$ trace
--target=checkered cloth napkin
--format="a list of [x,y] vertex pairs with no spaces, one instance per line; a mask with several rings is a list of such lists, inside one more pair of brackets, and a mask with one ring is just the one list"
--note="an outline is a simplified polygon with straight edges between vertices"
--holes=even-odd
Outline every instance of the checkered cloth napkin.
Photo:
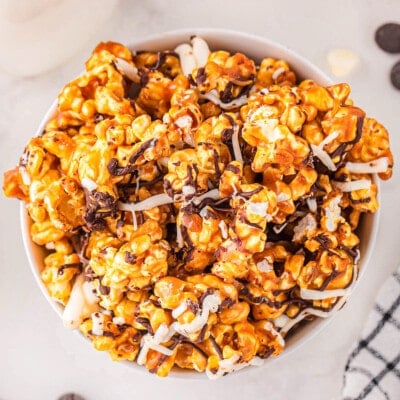
[[378,294],[374,307],[371,311],[363,331],[361,337],[350,355],[344,373],[343,400],[400,400],[400,265],[396,272],[387,280]]

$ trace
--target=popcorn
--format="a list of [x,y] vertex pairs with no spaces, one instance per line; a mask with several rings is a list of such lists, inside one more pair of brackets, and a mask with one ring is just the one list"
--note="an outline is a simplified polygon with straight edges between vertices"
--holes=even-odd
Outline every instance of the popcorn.
[[286,61],[265,57],[259,65],[245,55],[222,50],[210,51],[205,40],[196,37],[172,50],[132,54],[127,47],[114,42],[99,43],[86,64],[86,71],[61,90],[55,115],[49,120],[42,134],[29,141],[18,166],[4,173],[4,194],[24,200],[32,221],[30,237],[46,251],[41,277],[51,296],[65,306],[64,322],[90,338],[96,349],[109,352],[113,360],[127,360],[143,365],[151,372],[165,377],[174,366],[205,372],[211,380],[250,365],[260,365],[265,358],[277,356],[284,350],[286,334],[305,318],[326,317],[341,307],[358,277],[359,241],[356,230],[364,213],[378,210],[377,189],[373,173],[386,180],[392,175],[393,160],[386,129],[349,100],[350,88],[346,83],[323,87],[308,79],[300,82]]

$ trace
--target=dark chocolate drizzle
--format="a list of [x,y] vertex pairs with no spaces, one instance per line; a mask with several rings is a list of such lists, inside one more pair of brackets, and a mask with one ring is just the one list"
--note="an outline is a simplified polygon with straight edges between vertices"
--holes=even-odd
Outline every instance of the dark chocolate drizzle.
[[212,344],[214,349],[218,356],[221,360],[223,359],[223,355],[221,347],[218,344],[212,334],[211,336],[210,334],[209,339]]
[[338,276],[342,274],[342,272],[337,271],[334,269],[330,275],[324,280],[321,286],[318,290],[323,291],[326,289],[330,282],[336,278]]
[[262,229],[258,224],[250,222],[243,214],[240,214],[236,216],[237,220],[238,220],[243,223],[256,229],[260,230]]
[[204,324],[198,336],[195,340],[194,343],[200,343],[204,341],[206,332],[207,332],[208,324]]
[[252,196],[258,193],[264,189],[264,187],[260,186],[255,189],[251,191],[238,193],[241,197],[243,197],[247,199],[251,198]]
[[219,158],[220,158],[218,153],[216,149],[213,150],[214,158],[213,156],[214,160],[215,178],[218,182],[221,176],[221,171],[219,167]]
[[232,172],[237,175],[240,175],[240,171],[241,172],[239,167],[235,165],[229,164],[228,164],[225,169],[225,171],[229,171]]
[[340,156],[341,159],[344,154],[345,154],[345,151],[348,145],[348,143],[341,143],[333,152],[331,155],[331,157],[332,159],[338,156]]
[[158,52],[157,53],[157,61],[152,65],[148,67],[151,71],[156,70],[160,68],[164,63],[168,54],[168,52],[162,51]]
[[349,196],[350,200],[352,204],[358,204],[369,203],[371,201],[371,197],[367,197],[360,199],[354,199],[352,196],[351,192],[350,191]]
[[57,275],[58,274],[59,276],[63,275],[65,269],[73,268],[78,270],[80,273],[82,270],[82,263],[78,262],[80,263],[74,263],[61,265],[58,269]]
[[192,240],[191,240],[186,227],[187,226],[181,225],[180,228],[183,240],[189,248],[193,248],[194,246]]
[[235,303],[236,302],[232,299],[228,297],[221,302],[221,303],[218,309],[218,312],[220,312],[224,309],[226,308],[228,309],[232,307]]
[[207,77],[205,72],[205,68],[203,67],[199,67],[201,68],[198,68],[195,80],[196,85],[201,85],[206,81]]
[[106,228],[106,224],[105,217],[111,217],[115,218],[117,213],[118,208],[117,199],[108,193],[95,191],[89,192],[85,191],[86,197],[86,207],[84,217],[85,222],[87,227],[90,231],[99,230],[103,230]]
[[138,72],[140,76],[140,87],[142,88],[146,86],[149,80],[149,74],[151,71],[147,68],[139,68]]
[[132,155],[129,160],[130,163],[135,163],[140,156],[143,155],[146,150],[154,145],[157,140],[158,139],[149,139],[141,144],[138,149]]
[[150,322],[149,319],[142,317],[136,317],[135,320],[135,322],[141,325],[146,329],[149,334],[154,335],[154,332]]
[[234,97],[233,96],[232,92],[233,84],[232,82],[228,82],[226,86],[223,91],[220,91],[219,96],[222,103],[228,103],[232,101]]
[[182,340],[181,343],[183,344],[187,344],[191,346],[205,358],[207,359],[208,357],[207,353],[205,352],[198,346],[194,343],[190,341],[186,340]]
[[95,273],[91,267],[90,266],[86,266],[84,270],[84,277],[85,281],[92,281],[97,277]]
[[114,176],[120,176],[130,174],[137,173],[137,167],[134,165],[128,165],[124,167],[119,167],[118,160],[115,158],[111,158],[107,166],[107,168],[110,174]]
[[246,286],[239,291],[239,296],[249,302],[253,304],[265,304],[272,308],[276,309],[280,309],[282,307],[282,303],[281,302],[272,300],[267,297],[263,296],[254,296]]
[[[151,373],[156,373],[159,368],[168,357],[171,357],[164,354],[161,354],[156,364],[153,368],[148,371]],[[173,343],[171,345],[167,347],[168,349],[173,350],[183,341],[183,336],[179,335],[174,335],[171,339]]]
[[[139,183],[135,182],[130,182],[122,183],[124,182],[117,183],[117,188],[123,192],[125,196],[128,195],[132,194],[136,191],[137,187],[143,187],[152,186],[156,184],[158,182],[162,181],[164,177],[163,175],[158,175],[157,177],[150,181],[139,180]],[[134,173],[133,176],[137,175],[138,174]],[[138,171],[133,171],[136,172]]]
[[186,302],[186,304],[189,309],[193,314],[197,314],[200,308],[200,307],[198,303],[193,301],[189,299],[187,299]]
[[303,299],[296,296],[296,293],[298,289],[298,286],[294,286],[294,287],[290,289],[287,293],[288,294],[288,298],[282,302],[282,306],[285,305],[289,305],[293,304],[297,305],[300,309],[300,310],[305,308],[312,307],[313,302],[312,301]]
[[356,134],[355,138],[348,144],[354,144],[358,143],[360,139],[361,139],[363,126],[365,117],[363,116],[359,117],[358,116],[356,130]]
[[263,359],[267,359],[268,358],[273,354],[275,350],[273,347],[267,345],[262,347],[261,348],[258,353],[258,356]]
[[338,247],[339,249],[343,250],[349,255],[353,258],[356,258],[358,254],[358,246],[353,247],[355,248],[350,248],[342,244],[339,244]]

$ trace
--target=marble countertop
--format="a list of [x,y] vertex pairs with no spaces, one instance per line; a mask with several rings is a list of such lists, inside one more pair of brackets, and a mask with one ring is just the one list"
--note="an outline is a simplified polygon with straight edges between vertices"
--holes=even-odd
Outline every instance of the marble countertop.
[[[226,28],[252,33],[275,40],[306,57],[328,73],[326,55],[331,49],[344,48],[356,53],[360,60],[358,68],[345,79],[352,85],[352,98],[372,116],[382,122],[391,133],[391,145],[395,156],[400,154],[399,119],[400,93],[391,87],[388,76],[391,67],[400,57],[386,54],[377,48],[373,39],[375,29],[383,22],[392,21],[394,15],[400,15],[399,0],[338,0],[331,2],[316,0],[246,0],[217,1],[171,0],[80,2],[73,0],[56,2],[52,0],[21,1],[19,8],[11,1],[4,0],[0,9],[0,96],[0,172],[15,165],[28,139],[35,131],[42,117],[63,84],[78,74],[87,55],[98,41],[110,39],[127,43],[154,33],[182,28],[203,27]],[[19,225],[18,202],[1,197],[0,284],[0,400],[56,400],[62,393],[75,391],[89,400],[103,400],[140,398],[153,399],[212,399],[339,400],[344,366],[349,349],[359,333],[379,287],[400,260],[400,215],[398,211],[400,173],[395,169],[393,178],[381,186],[381,216],[377,242],[367,270],[349,302],[328,327],[295,352],[266,366],[214,381],[173,379],[159,379],[110,361],[108,355],[93,350],[90,344],[64,328],[60,319],[51,309],[39,290],[30,271],[23,248]]]

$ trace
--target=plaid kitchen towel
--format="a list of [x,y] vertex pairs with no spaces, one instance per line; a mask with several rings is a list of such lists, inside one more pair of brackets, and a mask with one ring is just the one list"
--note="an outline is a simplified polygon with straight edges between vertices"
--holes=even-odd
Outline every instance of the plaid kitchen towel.
[[343,387],[343,400],[400,400],[400,265],[397,270],[385,283],[379,292],[374,306],[370,313],[360,339],[351,353],[345,367]]

